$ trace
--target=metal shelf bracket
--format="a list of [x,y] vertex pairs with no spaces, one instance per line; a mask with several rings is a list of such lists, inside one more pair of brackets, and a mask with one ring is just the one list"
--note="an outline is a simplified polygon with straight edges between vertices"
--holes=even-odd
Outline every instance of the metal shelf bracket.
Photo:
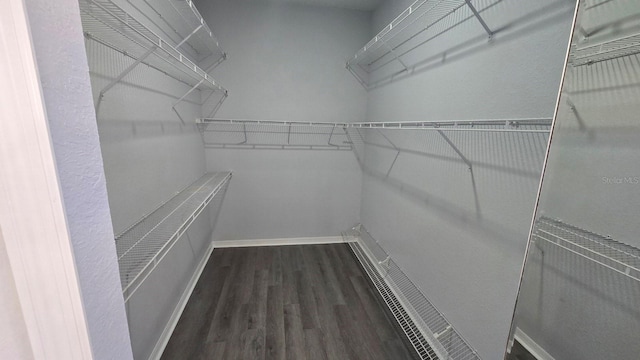
[[474,195],[474,200],[476,212],[476,216],[481,219],[481,210],[478,193],[475,177],[473,170],[473,164],[444,133],[442,130],[436,130],[439,134],[456,153],[468,167],[470,175],[473,193]]
[[156,45],[150,47],[148,51],[138,58],[134,63],[129,66],[124,70],[106,86],[99,92],[98,98],[96,106],[96,117],[99,112],[99,109],[102,101],[105,94],[123,79],[127,75],[157,49],[159,47]]
[[466,3],[476,18],[487,33],[490,39],[493,37],[494,33],[488,26],[482,17],[477,10],[473,5],[470,0],[465,0]]

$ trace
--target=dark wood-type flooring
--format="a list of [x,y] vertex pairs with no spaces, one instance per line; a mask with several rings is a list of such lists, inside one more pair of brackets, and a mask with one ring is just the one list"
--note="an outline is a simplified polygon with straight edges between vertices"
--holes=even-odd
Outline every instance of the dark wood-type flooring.
[[162,360],[179,359],[324,359],[335,360],[362,359],[412,359],[410,353],[378,303],[367,279],[346,244],[215,249],[162,356]]

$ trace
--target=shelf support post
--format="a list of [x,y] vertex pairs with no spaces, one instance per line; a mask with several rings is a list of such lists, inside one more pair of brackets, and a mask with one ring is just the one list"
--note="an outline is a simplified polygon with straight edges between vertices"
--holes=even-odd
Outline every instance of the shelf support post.
[[470,0],[465,0],[466,3],[474,15],[480,23],[491,39],[492,36],[493,38],[494,33],[488,26],[477,10],[473,5]]
[[155,46],[150,47],[147,51],[132,64],[124,70],[114,79],[106,86],[99,93],[97,102],[96,107],[96,116],[99,112],[99,109],[103,98],[105,94],[124,78],[128,74],[136,67],[141,63],[157,49],[157,45],[153,45]]
[[457,154],[468,167],[470,174],[473,192],[474,194],[474,200],[477,218],[481,218],[481,211],[478,194],[477,187],[473,170],[473,164],[444,133],[442,130],[437,130],[438,133]]

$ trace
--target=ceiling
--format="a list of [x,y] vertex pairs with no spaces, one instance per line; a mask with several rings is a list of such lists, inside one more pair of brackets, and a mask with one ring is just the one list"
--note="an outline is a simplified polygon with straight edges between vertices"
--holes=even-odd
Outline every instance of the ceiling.
[[291,3],[315,6],[333,7],[365,11],[372,11],[376,9],[380,4],[384,0],[268,0],[266,1],[273,2]]

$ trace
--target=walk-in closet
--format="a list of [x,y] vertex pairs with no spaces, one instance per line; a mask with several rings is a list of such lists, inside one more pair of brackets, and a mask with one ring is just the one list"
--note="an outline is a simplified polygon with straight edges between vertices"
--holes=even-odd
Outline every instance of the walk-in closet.
[[2,18],[4,97],[0,155],[1,177],[0,273],[5,295],[1,300],[0,359],[287,359],[554,360],[638,359],[640,348],[640,231],[638,227],[640,170],[640,2],[618,0],[168,0],[9,0]]

